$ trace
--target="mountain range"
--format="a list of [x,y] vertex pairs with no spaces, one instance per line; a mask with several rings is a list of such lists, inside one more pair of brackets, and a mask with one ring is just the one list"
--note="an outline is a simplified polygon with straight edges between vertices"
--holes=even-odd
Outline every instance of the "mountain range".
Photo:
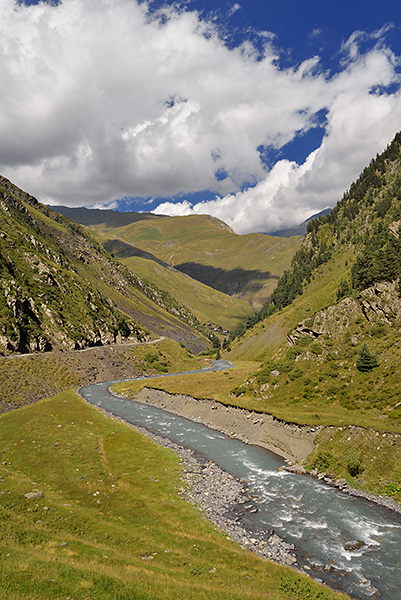
[[[193,522],[177,499],[178,469],[168,452],[157,452],[136,433],[86,405],[73,390],[84,383],[178,372],[182,376],[153,379],[151,386],[182,398],[189,394],[204,402],[214,399],[228,416],[232,408],[240,408],[250,428],[267,416],[277,429],[307,432],[313,448],[301,465],[289,466],[296,473],[308,473],[345,490],[347,486],[398,509],[401,501],[401,341],[401,132],[381,155],[375,157],[332,210],[307,222],[305,236],[236,235],[225,223],[208,216],[174,217],[57,208],[58,213],[0,176],[0,413],[1,461],[0,465],[1,587],[9,597],[30,598],[21,568],[37,591],[46,590],[46,597],[82,597],[82,581],[106,598],[122,582],[136,590],[141,572],[140,597],[147,598],[162,569],[155,557],[161,555],[173,596],[193,586],[189,574],[211,578],[218,569],[193,563],[195,554],[205,558],[223,536],[211,531],[196,538],[205,521]],[[293,598],[335,598],[335,593],[280,570],[280,583],[263,583],[263,594],[280,600],[289,590]],[[216,356],[232,361],[235,368],[214,373],[190,374]],[[191,522],[190,551],[170,568],[170,545],[186,543]],[[241,574],[259,568],[256,558],[242,552]],[[275,573],[279,566],[264,562],[257,578]],[[259,596],[246,578],[248,597]],[[48,583],[65,586],[53,596]],[[145,385],[144,381],[124,384],[128,390]],[[233,559],[228,549],[219,571]],[[28,487],[36,500],[28,509]],[[128,560],[136,561],[132,572],[127,568]],[[142,565],[154,559],[155,568]],[[233,436],[232,422],[225,423]]]
[[[288,238],[259,234],[237,235],[225,223],[216,218],[205,215],[193,215],[185,217],[161,217],[156,215],[70,208],[53,206],[54,210],[86,226],[92,234],[105,248],[142,277],[160,285],[168,286],[169,274],[164,270],[169,267],[225,295],[224,302],[233,304],[234,315],[241,303],[232,303],[227,296],[245,301],[237,317],[245,318],[244,307],[247,314],[260,310],[273,290],[284,270],[290,266],[292,255],[301,243],[300,235]],[[182,283],[174,288],[177,295],[186,284]],[[195,300],[184,296],[182,301],[190,304]],[[178,281],[186,281],[176,275]],[[206,305],[204,297],[202,307]]]

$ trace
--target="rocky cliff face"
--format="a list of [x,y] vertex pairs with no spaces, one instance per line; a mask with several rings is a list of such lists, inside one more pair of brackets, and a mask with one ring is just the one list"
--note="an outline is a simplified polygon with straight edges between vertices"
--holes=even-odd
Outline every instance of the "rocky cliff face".
[[348,297],[343,299],[338,303],[318,312],[313,318],[306,319],[298,324],[288,335],[288,341],[292,346],[303,337],[310,337],[314,339],[324,336],[338,340],[348,333],[352,331],[354,343],[358,341],[358,332],[355,333],[356,326],[364,321],[371,325],[385,325],[397,327],[401,324],[401,298],[399,294],[397,282],[380,282],[360,292],[357,298]]
[[145,284],[133,273],[124,268],[93,240],[83,227],[54,212],[0,176],[0,353],[46,351],[55,348],[77,349],[129,340],[144,340],[147,335],[140,322],[156,331],[167,331],[185,341],[198,340],[199,336],[175,317],[170,317],[161,311],[170,309],[186,316],[185,307],[166,306],[166,299],[155,289]]

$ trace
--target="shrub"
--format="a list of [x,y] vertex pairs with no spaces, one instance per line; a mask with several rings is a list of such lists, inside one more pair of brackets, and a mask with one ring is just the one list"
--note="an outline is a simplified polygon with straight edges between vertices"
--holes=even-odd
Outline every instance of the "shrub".
[[331,452],[327,451],[319,451],[313,464],[315,468],[316,468],[320,471],[325,471],[331,467],[335,461],[335,459]]
[[230,394],[236,397],[238,397],[244,394],[246,390],[245,389],[242,385],[240,385],[231,390]]
[[338,288],[336,296],[337,296],[337,301],[338,301],[350,295],[352,291],[350,286],[348,282],[345,280],[341,280]]
[[394,495],[401,491],[401,487],[394,483],[390,483],[385,486],[385,494],[388,495]]
[[361,458],[359,455],[353,454],[348,457],[347,464],[347,469],[349,473],[352,477],[356,477],[358,475],[363,472],[364,469]]
[[320,343],[315,341],[310,347],[310,351],[311,350],[313,354],[318,355],[322,354],[323,350],[323,349]]

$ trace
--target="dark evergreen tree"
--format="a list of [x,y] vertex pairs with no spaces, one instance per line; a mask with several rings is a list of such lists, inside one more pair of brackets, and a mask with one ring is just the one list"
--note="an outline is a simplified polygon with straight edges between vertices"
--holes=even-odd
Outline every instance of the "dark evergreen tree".
[[379,366],[377,358],[375,354],[371,353],[365,341],[358,351],[358,355],[356,363],[358,370],[362,372],[367,372]]
[[350,295],[351,293],[351,289],[348,282],[345,280],[341,280],[337,291],[337,301],[338,301]]

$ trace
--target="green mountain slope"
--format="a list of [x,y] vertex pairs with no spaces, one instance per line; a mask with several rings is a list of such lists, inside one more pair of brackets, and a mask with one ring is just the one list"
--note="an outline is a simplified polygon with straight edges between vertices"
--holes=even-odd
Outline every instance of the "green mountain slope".
[[116,257],[144,281],[156,282],[159,287],[172,295],[191,310],[201,323],[216,323],[226,330],[233,331],[242,325],[253,312],[249,304],[245,301],[234,297],[230,297],[223,293],[208,286],[169,266],[165,266],[155,261],[139,257],[122,257],[119,253],[115,253]]
[[[135,213],[126,213],[126,225],[121,225],[122,215],[110,218],[109,214],[100,215],[105,211],[96,211],[92,218],[85,213],[63,207],[54,207],[80,222],[87,224],[100,242],[109,246],[119,240],[132,246],[131,254],[139,256],[142,251],[148,253],[146,258],[154,257],[210,287],[230,296],[239,298],[250,304],[254,310],[259,310],[271,294],[284,270],[289,267],[292,256],[301,243],[301,237],[292,237],[288,239],[257,234],[237,235],[224,223],[218,219],[205,215],[193,215],[185,217],[163,217],[148,215],[146,219],[135,219]],[[124,252],[119,255],[125,261]],[[153,275],[149,269],[149,278]]]
[[200,324],[191,312],[165,292],[145,283],[106,252],[83,228],[39,203],[35,199],[12,184],[6,179],[0,176],[0,259],[1,281],[0,306],[0,349],[1,353],[41,351],[61,347],[73,349],[116,342],[126,339],[145,339],[145,327],[156,334],[169,336],[184,343],[198,351],[206,347],[207,342],[196,330],[201,331]]
[[311,424],[319,432],[319,451],[310,459],[313,466],[350,478],[355,486],[361,485],[380,493],[388,493],[401,500],[401,381],[399,376],[401,312],[400,282],[401,272],[401,133],[397,135],[385,152],[372,161],[330,214],[310,223],[303,245],[294,256],[291,268],[284,275],[263,311],[261,320],[234,342],[229,358],[261,360],[261,369],[232,392],[240,401],[289,421]]

